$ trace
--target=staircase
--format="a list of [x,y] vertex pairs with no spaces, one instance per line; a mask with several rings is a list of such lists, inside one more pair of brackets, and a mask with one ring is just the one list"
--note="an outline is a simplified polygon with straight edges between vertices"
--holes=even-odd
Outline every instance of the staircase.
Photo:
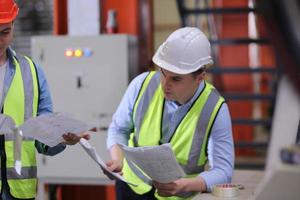
[[272,119],[272,110],[274,103],[276,92],[276,83],[279,69],[275,67],[275,58],[272,45],[270,46],[268,38],[258,36],[263,34],[263,25],[258,23],[260,19],[257,10],[251,1],[244,0],[236,1],[219,1],[197,0],[191,1],[177,0],[177,5],[181,20],[181,26],[197,26],[209,36],[212,47],[212,53],[214,58],[215,64],[209,71],[213,83],[225,98],[230,109],[232,120],[236,159],[235,168],[246,169],[263,169],[270,135],[270,130]]

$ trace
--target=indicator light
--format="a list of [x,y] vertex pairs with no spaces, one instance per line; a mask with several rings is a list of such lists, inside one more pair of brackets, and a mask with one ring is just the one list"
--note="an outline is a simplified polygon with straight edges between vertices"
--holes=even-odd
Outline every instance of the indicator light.
[[91,57],[93,53],[90,49],[84,49],[83,52],[84,56],[87,57]]
[[74,53],[72,49],[66,49],[65,52],[65,56],[68,57],[72,57]]
[[82,50],[80,49],[76,49],[74,53],[75,57],[81,57],[83,54]]

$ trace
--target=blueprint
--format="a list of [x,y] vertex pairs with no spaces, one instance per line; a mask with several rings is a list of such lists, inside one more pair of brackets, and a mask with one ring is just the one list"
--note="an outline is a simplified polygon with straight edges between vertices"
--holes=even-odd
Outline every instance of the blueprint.
[[37,117],[31,118],[23,124],[18,127],[22,132],[24,137],[34,138],[34,139],[39,141],[51,147],[55,146],[60,143],[64,141],[63,134],[70,133],[79,134],[90,130],[94,128],[94,127],[82,121],[76,119],[67,114],[63,113],[55,113],[51,114],[43,115]]
[[183,170],[177,161],[175,156],[169,143],[157,146],[145,147],[131,147],[120,145],[121,148],[125,156],[128,161],[133,163],[149,177],[153,180],[162,183],[169,183],[186,176]]
[[29,119],[19,126],[16,126],[14,119],[9,116],[4,114],[0,114],[0,135],[5,134],[5,138],[9,138],[14,141],[14,153],[15,167],[16,171],[20,174],[22,165],[21,160],[21,146],[23,138],[33,139],[37,140],[51,147],[52,147],[64,141],[63,134],[70,133],[79,134],[94,129],[94,127],[74,118],[67,114],[61,113],[50,113],[52,114],[43,115],[35,117]]

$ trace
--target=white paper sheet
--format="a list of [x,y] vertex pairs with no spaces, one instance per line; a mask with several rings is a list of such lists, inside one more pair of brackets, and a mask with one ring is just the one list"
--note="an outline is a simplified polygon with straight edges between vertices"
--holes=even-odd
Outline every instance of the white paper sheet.
[[94,127],[83,122],[79,120],[73,118],[69,115],[62,113],[53,113],[32,118],[30,118],[17,128],[15,122],[10,116],[4,114],[0,114],[0,134],[11,134],[14,141],[14,152],[15,168],[18,174],[20,174],[22,165],[21,160],[21,149],[22,137],[32,138],[52,147],[64,141],[62,135],[68,133],[80,134],[81,133],[93,129]]
[[21,174],[21,169],[22,165],[21,160],[21,151],[22,135],[22,131],[21,131],[16,127],[15,122],[10,116],[4,114],[0,114],[0,135],[5,134],[10,134],[14,141],[14,165],[15,163],[14,167],[16,171],[20,176]]
[[14,120],[9,116],[4,114],[0,114],[0,135],[5,134],[13,134],[16,127]]
[[121,148],[126,158],[127,159],[135,164],[146,174],[153,180],[158,182],[165,183],[169,183],[174,181],[186,175],[176,160],[175,156],[169,143],[158,146],[150,147],[131,147],[120,145]]
[[138,186],[135,184],[131,183],[126,180],[119,174],[111,171],[107,168],[105,163],[104,162],[97,153],[95,149],[86,139],[82,138],[81,138],[79,142],[80,144],[90,157],[99,165],[101,169],[107,173],[108,173],[116,179],[117,179],[132,185],[134,186]]
[[80,134],[81,133],[90,130],[94,127],[83,122],[79,120],[73,118],[69,115],[62,113],[54,113],[52,114],[43,115],[33,118],[31,118],[19,127],[25,137],[33,138],[51,147],[52,147],[64,141],[62,135],[68,133]]

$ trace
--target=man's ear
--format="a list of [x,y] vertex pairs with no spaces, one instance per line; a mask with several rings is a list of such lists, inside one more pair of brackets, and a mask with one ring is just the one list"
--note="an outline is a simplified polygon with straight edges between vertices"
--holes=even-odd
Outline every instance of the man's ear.
[[196,79],[199,84],[200,84],[201,81],[204,80],[206,73],[204,70],[202,73],[197,75]]

